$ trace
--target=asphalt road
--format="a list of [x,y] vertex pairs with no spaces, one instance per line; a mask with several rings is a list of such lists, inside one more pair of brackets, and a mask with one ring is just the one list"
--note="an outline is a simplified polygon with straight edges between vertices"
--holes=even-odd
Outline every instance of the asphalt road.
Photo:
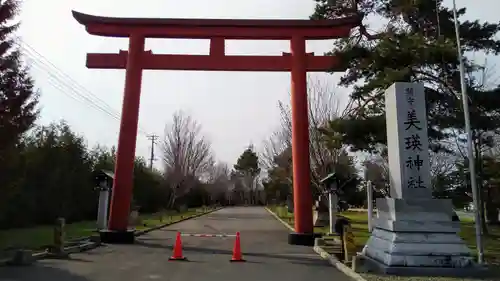
[[[30,267],[8,267],[0,268],[0,281],[136,281],[142,280],[181,281],[268,281],[284,280],[288,281],[323,280],[350,281],[350,279],[323,260],[309,247],[287,245],[288,229],[270,215],[263,207],[238,207],[236,208],[226,208],[210,214],[170,226],[150,233],[140,237],[135,245],[108,245],[85,253],[73,254],[70,260],[43,260]],[[233,234],[237,231],[241,231],[241,244],[243,255],[247,262],[243,263],[230,263],[235,238],[213,238],[183,237],[184,256],[190,260],[186,262],[168,260],[172,253],[176,230],[183,233],[214,234]]]

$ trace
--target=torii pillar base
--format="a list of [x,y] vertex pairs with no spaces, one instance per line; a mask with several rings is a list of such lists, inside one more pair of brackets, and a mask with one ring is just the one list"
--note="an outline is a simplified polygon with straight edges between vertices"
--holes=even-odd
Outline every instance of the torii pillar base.
[[103,230],[99,231],[100,239],[102,243],[113,244],[133,244],[135,241],[135,231],[131,229],[127,230],[121,231],[106,230]]

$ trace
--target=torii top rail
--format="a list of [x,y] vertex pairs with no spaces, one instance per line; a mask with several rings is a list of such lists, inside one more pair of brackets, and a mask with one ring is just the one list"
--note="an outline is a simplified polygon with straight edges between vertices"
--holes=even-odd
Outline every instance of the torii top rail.
[[[342,38],[348,36],[351,29],[360,23],[360,17],[356,16],[333,20],[247,20],[205,19],[166,19],[144,18],[117,18],[93,16],[73,11],[74,18],[85,27],[89,34],[110,37],[126,37],[139,36],[145,38],[177,38],[210,39],[210,55],[188,55],[154,54],[150,51],[144,51],[141,64],[143,69],[158,70],[201,70],[224,71],[291,71],[292,65],[290,54],[284,52],[282,56],[225,56],[225,40],[291,40],[294,36],[306,40],[318,40]],[[105,69],[126,69],[127,51],[121,51],[117,54],[89,53],[87,57],[87,67]],[[339,64],[334,56],[316,56],[309,52],[306,56],[306,71],[311,72],[343,70],[337,67]]]

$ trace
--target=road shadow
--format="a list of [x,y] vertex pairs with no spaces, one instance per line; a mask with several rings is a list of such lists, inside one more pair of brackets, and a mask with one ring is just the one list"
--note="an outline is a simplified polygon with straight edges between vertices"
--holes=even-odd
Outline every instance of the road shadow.
[[17,267],[0,267],[0,281],[91,281],[83,276],[76,275],[66,270],[61,269],[52,267],[49,265],[36,264],[31,266]]
[[[176,233],[177,231],[178,230],[166,228],[167,226],[166,227],[164,228],[161,228],[153,231],[169,232]],[[141,238],[142,240],[142,237]]]
[[94,261],[87,259],[75,257],[71,257],[71,256],[65,261],[74,262],[78,262],[91,263]]
[[266,213],[262,214],[229,214],[225,213],[221,214],[216,213],[212,213],[212,214],[205,215],[204,218],[206,220],[230,220],[251,219],[260,219],[258,220],[275,219]]
[[325,267],[330,268],[333,266],[324,260],[309,260],[305,261],[303,260],[301,261],[294,261],[290,262],[293,264],[300,265],[312,266],[319,267]]
[[163,237],[159,238],[155,237],[140,237],[140,239],[137,239],[134,243],[142,241],[175,241],[175,237],[169,237],[165,238]]
[[[310,263],[321,261],[317,258],[309,258],[305,256],[298,256],[296,257],[284,254],[274,254],[266,253],[248,252],[244,251],[243,253],[244,257],[257,257],[266,258],[279,259],[291,261],[304,262],[312,262]],[[185,251],[207,254],[232,255],[232,250],[225,250],[209,248],[195,247],[191,246],[183,245],[182,249]],[[173,251],[173,246],[143,241],[137,241],[136,244],[140,246],[156,249],[164,249]]]

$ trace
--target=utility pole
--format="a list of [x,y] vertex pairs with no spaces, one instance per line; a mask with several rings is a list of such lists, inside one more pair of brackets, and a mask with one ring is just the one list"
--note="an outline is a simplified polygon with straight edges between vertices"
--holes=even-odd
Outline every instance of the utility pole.
[[156,144],[156,140],[160,137],[159,136],[152,134],[153,135],[149,135],[148,138],[151,142],[151,146],[150,161],[150,169],[153,170],[153,162],[156,160],[154,152],[154,148]]
[[476,243],[478,255],[478,263],[481,264],[484,262],[484,253],[482,240],[480,208],[484,208],[483,207],[479,200],[479,192],[477,188],[474,156],[472,140],[472,134],[469,109],[469,99],[467,93],[467,87],[465,77],[464,59],[462,55],[462,51],[460,41],[459,25],[455,0],[453,0],[453,13],[457,45],[459,65],[461,88],[465,125],[465,131],[467,135],[468,165],[474,204],[475,208]]

